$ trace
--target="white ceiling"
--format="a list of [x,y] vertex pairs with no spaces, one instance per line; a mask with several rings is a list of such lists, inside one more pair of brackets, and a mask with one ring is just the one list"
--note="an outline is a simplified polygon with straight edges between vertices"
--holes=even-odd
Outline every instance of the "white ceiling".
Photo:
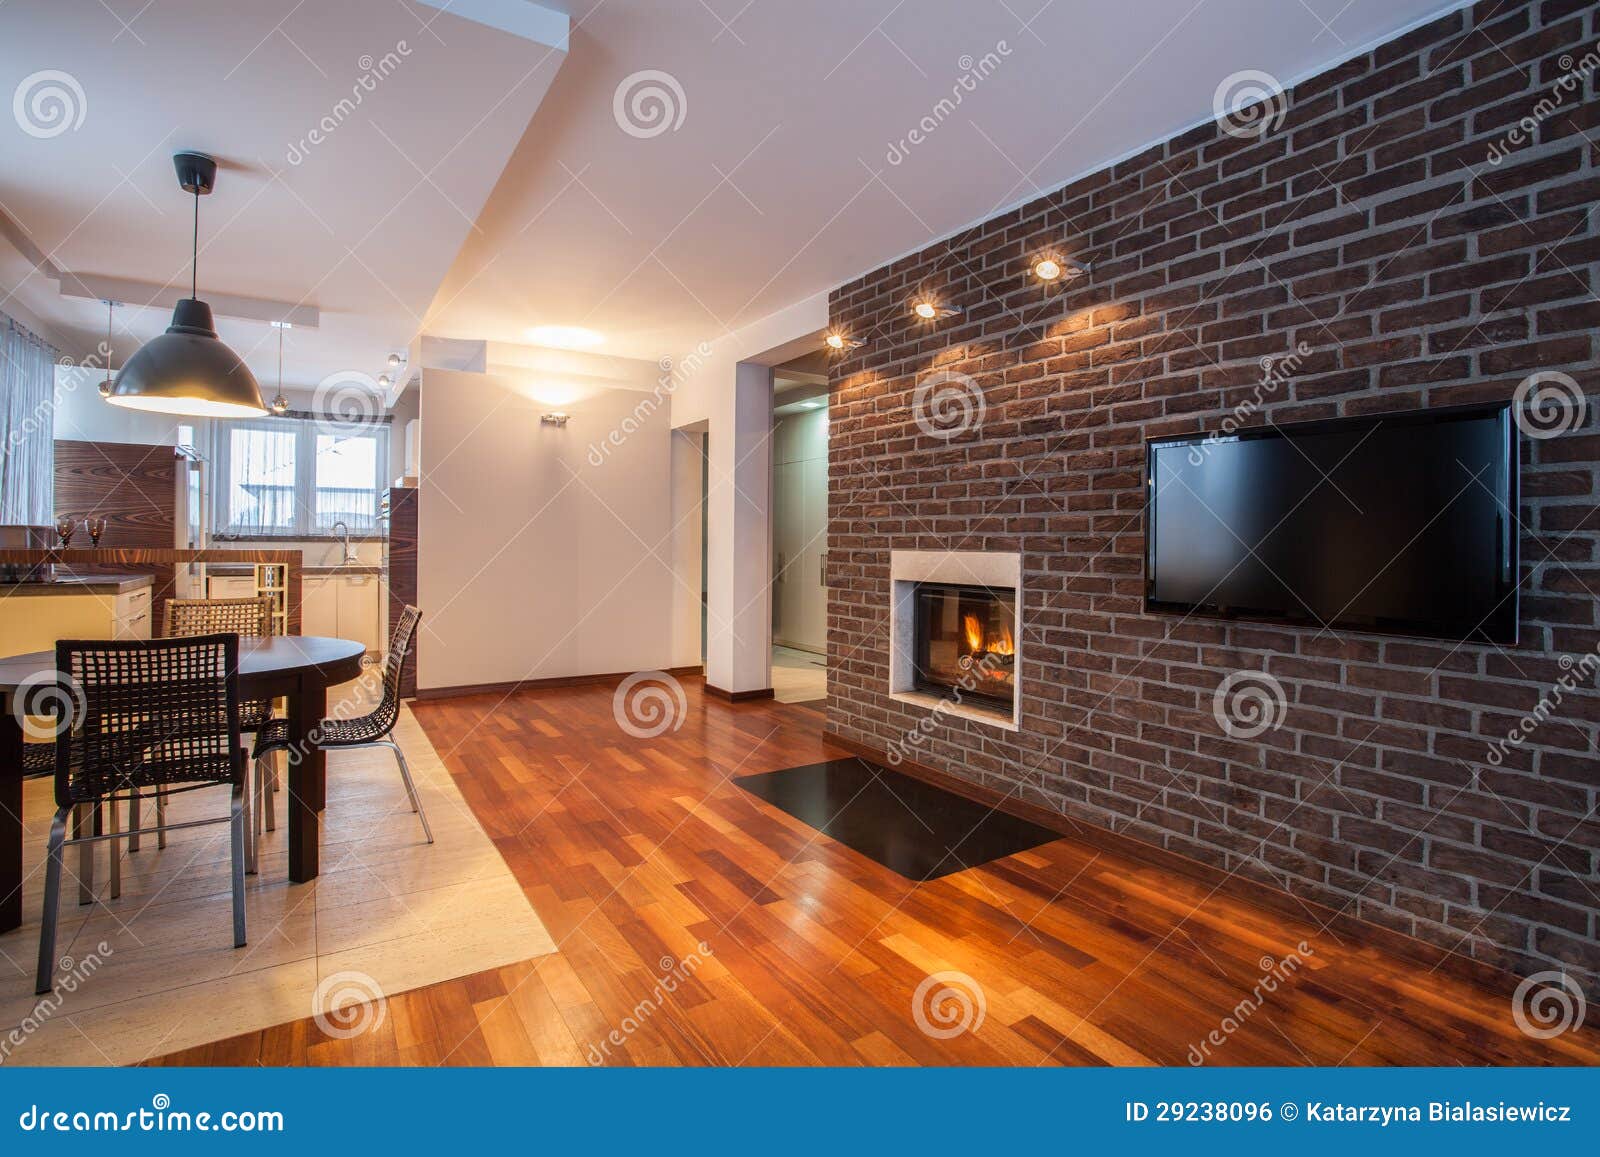
[[[70,272],[178,284],[187,280],[190,200],[175,187],[169,156],[180,147],[212,152],[226,161],[217,194],[202,203],[201,290],[318,305],[323,328],[291,335],[289,379],[304,384],[349,368],[372,372],[418,334],[517,343],[533,325],[581,325],[601,332],[601,354],[652,359],[685,351],[1210,116],[1219,82],[1249,68],[1290,83],[1449,6],[1444,0],[1144,0],[1136,5],[1047,0],[574,0],[568,55],[442,10],[395,0],[11,0],[0,7],[0,98],[34,70],[62,69],[81,81],[88,107],[82,126],[46,140],[29,136],[0,115],[0,207]],[[104,322],[102,306],[66,299],[0,242],[0,298],[91,341]],[[412,51],[300,165],[287,161],[288,148],[350,92],[364,55],[380,58],[403,39]],[[665,74],[676,126],[654,135],[620,128],[614,101],[625,78],[647,69]],[[256,322],[230,322],[223,333],[268,383],[276,372],[272,330]],[[988,54],[993,68],[946,114],[935,109]],[[886,155],[925,116],[939,123],[899,164]],[[123,321],[141,341],[166,325],[163,313],[145,309]],[[468,10],[513,7],[520,0],[459,0]]]
[[[1139,0],[1131,4],[1070,0],[584,0],[572,7],[571,55],[429,312],[429,332],[512,341],[530,324],[584,325],[607,335],[607,352],[643,357],[674,355],[854,276],[1203,119],[1210,119],[1217,85],[1236,70],[1259,69],[1289,83],[1450,5],[1438,0]],[[612,102],[623,79],[644,68],[666,72],[682,86],[682,118],[679,127],[642,140],[619,129]],[[970,60],[973,70],[991,52],[999,62],[900,164],[888,163],[889,148],[952,93]]]
[[[0,115],[0,207],[57,266],[76,275],[125,278],[152,284],[143,302],[168,283],[188,292],[193,199],[177,186],[170,155],[185,148],[210,153],[221,163],[216,192],[200,204],[199,295],[231,294],[320,307],[320,328],[294,330],[286,342],[286,379],[309,385],[336,371],[380,372],[389,351],[403,351],[565,54],[434,9],[388,0],[152,0],[11,0],[0,8],[0,98],[10,98],[25,78],[44,68],[68,73],[82,90],[82,124],[53,136],[29,135],[7,105]],[[105,306],[63,296],[10,247],[0,243],[0,312],[13,301],[66,340],[92,348],[106,330]],[[243,353],[265,387],[276,378],[276,332],[265,323],[218,320],[223,338]],[[118,309],[117,362],[170,322],[168,309]],[[320,144],[308,136],[326,117],[333,126]]]

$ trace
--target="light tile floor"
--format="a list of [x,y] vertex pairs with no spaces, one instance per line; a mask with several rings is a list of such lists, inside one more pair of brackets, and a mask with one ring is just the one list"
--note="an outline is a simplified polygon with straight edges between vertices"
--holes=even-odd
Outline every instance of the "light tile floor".
[[[45,842],[53,806],[49,780],[27,783],[24,810],[29,872],[24,897],[27,924],[0,937],[0,1064],[124,1064],[310,1015],[323,1015],[337,1029],[341,1007],[553,952],[555,945],[408,710],[394,732],[407,755],[437,842],[429,846],[409,806],[391,753],[382,749],[330,753],[319,880],[299,886],[287,882],[287,825],[263,836],[259,875],[247,878],[248,947],[232,948],[227,825],[173,831],[164,851],[148,836],[140,852],[123,854],[122,897],[109,900],[105,850],[98,852],[95,905],[77,905],[77,849],[69,849],[64,879],[56,994],[33,996]],[[228,793],[219,787],[174,799],[168,819],[225,813]]]
[[775,697],[779,702],[794,703],[825,699],[827,694],[826,661],[824,656],[783,646],[774,646],[772,653],[772,681]]

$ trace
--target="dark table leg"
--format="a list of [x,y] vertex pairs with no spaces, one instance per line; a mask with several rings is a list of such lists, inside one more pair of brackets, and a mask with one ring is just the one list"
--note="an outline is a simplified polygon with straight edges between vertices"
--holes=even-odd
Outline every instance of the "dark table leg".
[[15,715],[7,707],[0,711],[0,934],[16,928],[22,923],[22,885],[24,877],[24,853],[22,833],[23,759],[21,726]]
[[312,672],[301,679],[297,693],[291,696],[289,713],[291,737],[294,747],[288,773],[289,874],[292,882],[305,882],[316,878],[319,871],[319,811],[324,799],[325,755],[313,742],[314,730],[326,712],[326,688],[319,676]]

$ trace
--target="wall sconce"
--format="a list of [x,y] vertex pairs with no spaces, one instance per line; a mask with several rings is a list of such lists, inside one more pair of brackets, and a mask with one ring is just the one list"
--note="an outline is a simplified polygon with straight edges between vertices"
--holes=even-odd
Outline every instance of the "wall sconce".
[[550,412],[541,415],[540,421],[542,425],[554,426],[560,428],[565,426],[571,418],[570,414],[563,412]]
[[935,320],[953,317],[962,313],[961,309],[949,306],[940,306],[929,300],[923,300],[913,304],[913,313],[918,317],[925,320]]
[[1092,264],[1069,259],[1060,261],[1047,257],[1039,260],[1032,267],[1032,274],[1042,281],[1053,282],[1063,277],[1073,280],[1089,273],[1092,268]]
[[866,343],[862,340],[847,337],[836,331],[828,334],[825,338],[825,343],[827,347],[835,351],[852,350],[860,348]]

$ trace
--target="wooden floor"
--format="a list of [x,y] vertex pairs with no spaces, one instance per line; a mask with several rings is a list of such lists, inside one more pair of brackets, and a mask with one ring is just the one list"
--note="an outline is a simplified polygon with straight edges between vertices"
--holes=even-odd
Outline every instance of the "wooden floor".
[[[392,997],[374,1030],[350,1039],[328,1038],[308,1019],[163,1058],[165,1064],[748,1064],[1172,1064],[1295,1065],[1600,1063],[1600,1043],[1593,1027],[1540,1042],[1517,1030],[1508,995],[1488,992],[1278,916],[1068,840],[915,886],[741,791],[730,779],[845,754],[821,741],[822,715],[814,706],[710,701],[687,679],[688,711],[680,729],[652,739],[633,739],[616,725],[609,686],[419,703],[413,709],[560,947],[557,954]],[[1281,964],[1303,939],[1311,950],[1292,971]]]

